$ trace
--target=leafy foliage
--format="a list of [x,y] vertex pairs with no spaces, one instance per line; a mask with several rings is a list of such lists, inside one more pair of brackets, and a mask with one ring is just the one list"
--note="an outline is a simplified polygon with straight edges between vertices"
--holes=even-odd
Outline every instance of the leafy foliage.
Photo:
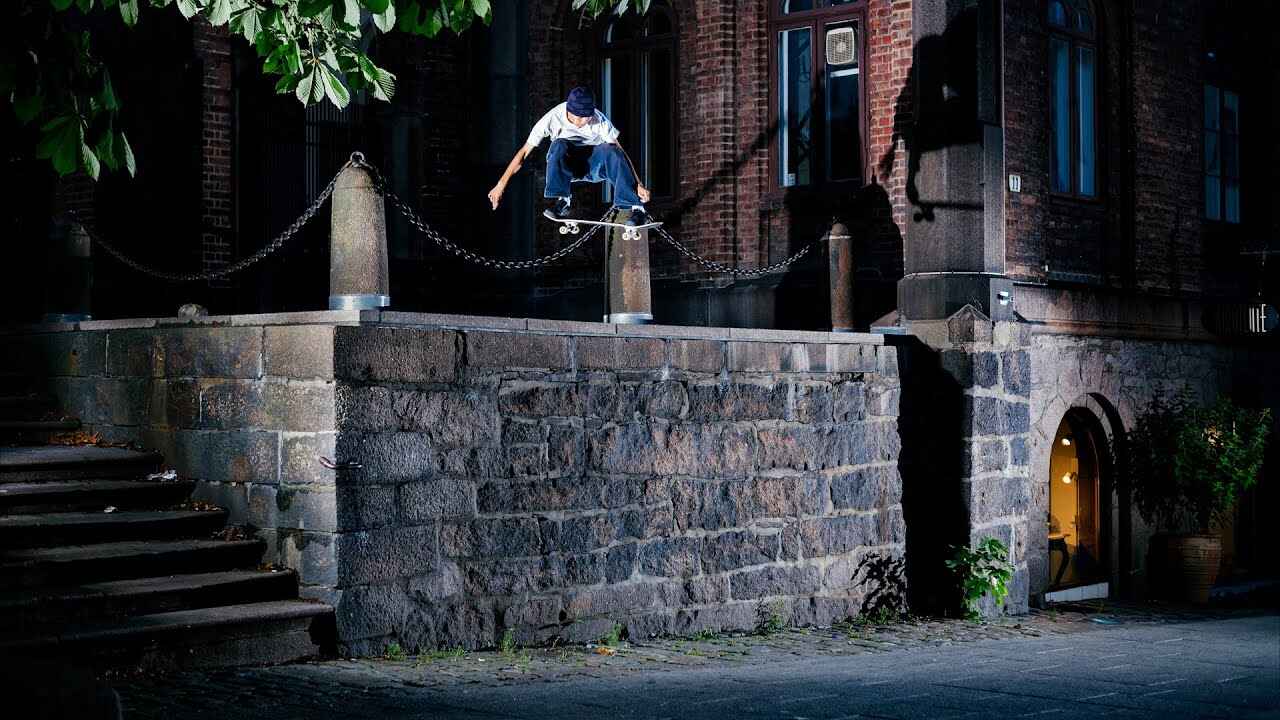
[[976,548],[953,546],[953,559],[945,561],[946,566],[956,575],[960,583],[966,618],[979,621],[982,617],[979,603],[986,594],[990,593],[1000,607],[1008,594],[1008,583],[1012,579],[1014,568],[1008,561],[1008,549],[999,539],[988,537],[980,542]]
[[1200,407],[1183,394],[1168,403],[1156,400],[1138,420],[1124,442],[1128,454],[1127,475],[1123,480],[1128,483],[1139,512],[1146,521],[1164,530],[1207,532],[1212,520],[1227,521],[1240,495],[1254,485],[1261,467],[1272,418],[1270,409],[1250,410],[1235,406],[1228,397],[1219,398],[1212,406]]
[[[493,16],[493,0],[18,0],[6,7],[4,22],[0,22],[0,96],[12,109],[20,125],[37,128],[36,157],[48,160],[61,176],[80,170],[97,180],[103,167],[136,173],[134,154],[119,124],[120,101],[112,85],[108,68],[95,51],[93,40],[97,33],[119,32],[117,21],[130,29],[142,20],[141,4],[178,12],[188,20],[202,19],[215,27],[225,27],[254,46],[265,74],[279,76],[276,92],[293,94],[303,105],[327,101],[340,108],[349,104],[353,92],[363,91],[376,100],[389,101],[396,91],[396,77],[367,54],[367,40],[376,33],[398,32],[431,38],[446,30],[460,34],[478,21],[488,25]],[[651,0],[574,0],[573,9],[593,18],[605,12],[647,11]],[[155,87],[158,94],[172,89]]]

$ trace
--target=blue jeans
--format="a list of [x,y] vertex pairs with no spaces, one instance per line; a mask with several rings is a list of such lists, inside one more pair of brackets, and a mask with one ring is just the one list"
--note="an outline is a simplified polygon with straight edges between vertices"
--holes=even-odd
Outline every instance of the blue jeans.
[[636,178],[621,148],[614,144],[578,145],[562,140],[552,142],[547,154],[545,197],[550,198],[571,196],[570,182],[609,182],[613,189],[613,205],[617,208],[629,209],[643,204],[638,196]]

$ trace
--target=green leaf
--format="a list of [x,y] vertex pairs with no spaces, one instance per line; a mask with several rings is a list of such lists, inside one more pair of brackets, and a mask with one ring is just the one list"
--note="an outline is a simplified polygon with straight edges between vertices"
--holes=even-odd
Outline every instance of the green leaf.
[[14,105],[15,114],[21,124],[25,125],[29,123],[38,116],[43,108],[43,96],[38,94],[33,95],[15,100]]
[[347,25],[353,27],[358,27],[360,23],[360,14],[361,10],[359,0],[342,0],[343,6],[343,15],[342,22]]
[[299,83],[299,78],[294,75],[285,75],[276,83],[275,92],[279,94],[288,94],[293,92]]
[[119,168],[119,163],[115,154],[114,141],[115,134],[108,128],[106,132],[103,132],[96,143],[95,150],[97,156],[110,170],[114,171]]
[[389,0],[362,0],[364,6],[374,15],[381,13],[389,6],[393,6],[395,4]]
[[114,111],[119,109],[119,103],[114,91],[113,85],[110,78],[109,72],[104,68],[102,75],[102,87],[97,97],[97,99],[102,108],[109,111]]
[[328,67],[321,65],[320,69],[324,82],[325,94],[332,103],[337,107],[341,109],[346,107],[350,100],[350,93],[340,80]]
[[301,0],[298,3],[298,12],[304,17],[314,17],[332,9],[333,0]]
[[295,39],[284,46],[284,57],[289,74],[296,74],[300,72],[302,66],[301,55],[301,48]]
[[87,14],[92,8],[93,0],[76,0],[76,4],[79,9],[82,13]]
[[238,32],[250,43],[256,43],[258,33],[262,30],[261,17],[258,9],[252,5],[232,17],[230,25],[232,32]]
[[91,148],[82,141],[80,144],[80,159],[87,174],[94,180],[98,179],[100,172],[100,163],[98,158]]
[[127,26],[132,27],[136,25],[139,15],[139,11],[138,0],[120,0],[119,5],[120,12],[124,22]]
[[374,14],[373,19],[375,26],[383,33],[391,32],[392,29],[396,27],[397,22],[396,7],[394,3],[388,2],[386,7],[382,12]]
[[318,65],[312,72],[313,80],[311,90],[310,101],[317,103],[324,99],[326,91],[324,77],[322,73],[322,67]]
[[75,0],[51,0],[51,3],[55,10],[60,11],[64,11],[68,9]]
[[193,0],[175,0],[180,13],[184,18],[189,19],[195,15],[200,11],[200,6]]
[[313,87],[317,80],[316,74],[314,71],[300,78],[300,79],[295,91],[296,96],[301,103],[305,106],[310,102],[310,98],[313,91]]
[[397,20],[397,29],[402,32],[411,33],[415,32],[416,27],[421,8],[419,2],[412,0],[403,5]]
[[216,27],[229,23],[232,10],[231,0],[214,0],[209,6],[207,18],[210,24]]
[[482,18],[488,17],[491,11],[491,6],[489,0],[471,0],[471,5],[476,16]]
[[61,175],[66,175],[75,171],[79,165],[78,155],[83,141],[83,125],[77,116],[63,115],[52,119],[42,127],[42,136],[37,146],[36,157],[43,159],[50,159],[56,171]]
[[117,164],[125,167],[131,177],[136,175],[136,161],[131,147],[124,132],[117,133],[117,140],[113,143],[116,154]]
[[375,98],[384,101],[390,101],[396,90],[396,78],[394,74],[382,68],[375,68],[375,76],[373,80],[373,93]]

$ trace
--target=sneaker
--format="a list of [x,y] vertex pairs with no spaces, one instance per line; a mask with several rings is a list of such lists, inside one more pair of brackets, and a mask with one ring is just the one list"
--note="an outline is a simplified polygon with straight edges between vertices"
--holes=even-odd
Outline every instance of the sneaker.
[[634,207],[624,222],[624,225],[632,227],[644,225],[651,223],[652,219],[644,209],[639,207]]
[[569,197],[558,197],[544,213],[547,217],[557,220],[571,219],[571,202]]

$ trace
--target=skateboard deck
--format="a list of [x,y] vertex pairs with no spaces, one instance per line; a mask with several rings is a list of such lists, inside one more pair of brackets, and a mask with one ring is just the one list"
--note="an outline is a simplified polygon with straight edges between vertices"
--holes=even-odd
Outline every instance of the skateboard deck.
[[642,225],[629,226],[622,223],[618,223],[555,217],[550,210],[545,210],[543,216],[560,225],[559,230],[560,234],[578,234],[583,226],[599,226],[623,228],[623,239],[639,239],[640,231],[661,226],[662,222],[653,222]]

